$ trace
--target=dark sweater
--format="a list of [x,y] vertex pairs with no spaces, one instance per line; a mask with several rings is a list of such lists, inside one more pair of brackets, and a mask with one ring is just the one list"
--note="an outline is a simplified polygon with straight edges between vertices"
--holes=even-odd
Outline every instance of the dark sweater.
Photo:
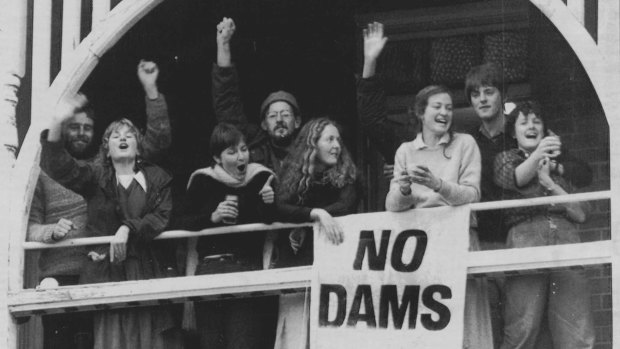
[[[182,225],[186,229],[195,231],[212,227],[226,225],[222,223],[216,224],[211,221],[211,215],[227,195],[237,195],[239,215],[237,219],[237,224],[243,224],[260,222],[271,223],[275,214],[275,205],[264,203],[259,193],[272,173],[265,168],[260,170],[241,186],[233,187],[205,173],[195,173],[191,179],[187,192],[185,204],[185,214],[182,220]],[[238,258],[258,266],[262,266],[262,252],[265,232],[252,232],[241,234],[227,234],[200,238],[197,245],[199,258],[210,255],[228,253],[232,253]]]
[[[283,194],[278,195],[277,200],[278,215],[281,220],[288,222],[306,222],[311,221],[310,213],[313,208],[320,208],[325,209],[331,216],[341,216],[355,213],[360,191],[360,186],[356,183],[347,184],[342,188],[338,188],[328,183],[313,182],[305,195],[304,204],[298,204],[297,194],[287,198]],[[313,263],[313,237],[312,229],[308,228],[303,228],[306,236],[302,245],[298,252],[294,253],[290,245],[288,229],[285,233],[279,234],[276,244],[278,253],[276,263],[276,267],[287,267],[305,265],[309,265]]]

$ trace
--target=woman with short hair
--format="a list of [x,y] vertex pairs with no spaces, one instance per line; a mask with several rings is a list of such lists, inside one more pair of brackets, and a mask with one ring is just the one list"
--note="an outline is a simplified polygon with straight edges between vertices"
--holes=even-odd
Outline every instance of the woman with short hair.
[[[152,240],[164,230],[168,223],[172,207],[170,188],[171,177],[162,169],[141,159],[142,149],[142,135],[132,122],[125,118],[114,122],[105,130],[98,158],[94,164],[79,163],[69,155],[62,142],[61,124],[74,114],[75,109],[82,102],[64,103],[57,108],[50,127],[41,137],[42,149],[41,166],[50,176],[64,186],[83,196],[87,200],[88,222],[86,229],[90,236],[114,236],[109,246],[93,246],[88,254],[90,262],[85,265],[79,283],[111,282],[157,278],[166,276],[159,263],[160,257],[152,245]],[[95,349],[114,348],[176,348],[182,345],[175,331],[166,331],[173,328],[174,324],[168,309],[160,307],[145,307],[132,309],[117,309],[98,312],[94,315]]]

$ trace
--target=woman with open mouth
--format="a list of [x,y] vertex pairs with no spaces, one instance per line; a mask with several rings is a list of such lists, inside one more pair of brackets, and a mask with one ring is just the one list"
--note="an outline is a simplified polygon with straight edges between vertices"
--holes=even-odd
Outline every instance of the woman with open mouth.
[[[91,236],[115,236],[109,246],[93,246],[88,255],[91,261],[83,267],[80,284],[157,278],[167,276],[158,262],[159,256],[151,243],[152,239],[163,232],[168,223],[172,207],[170,187],[171,177],[162,169],[141,159],[142,149],[142,135],[129,119],[123,119],[114,122],[106,129],[97,159],[94,164],[79,163],[72,158],[63,146],[61,130],[62,122],[73,115],[76,108],[80,106],[81,100],[77,99],[72,103],[61,103],[55,112],[51,126],[42,137],[42,168],[53,178],[66,187],[83,196],[87,200],[88,219],[87,230]],[[177,348],[182,346],[182,341],[178,332],[171,331],[175,326],[171,313],[164,307],[142,307],[134,308],[106,310],[94,313],[94,348]]]
[[[197,231],[217,226],[258,222],[270,223],[275,215],[274,195],[274,173],[263,165],[249,162],[249,152],[243,135],[235,126],[222,122],[214,128],[210,141],[210,149],[214,162],[212,166],[196,170],[189,179],[183,221],[184,229]],[[196,326],[200,339],[200,348],[259,348],[264,335],[265,319],[269,310],[260,298],[246,298],[231,300],[214,301],[195,303]],[[190,239],[188,246],[188,275],[200,275],[257,270],[262,269],[262,255],[265,236],[265,232],[252,232],[245,234],[228,234]],[[187,312],[192,311],[191,307],[186,307],[186,318],[193,316]]]
[[[413,141],[403,143],[396,152],[395,156],[393,178],[386,199],[386,210],[391,211],[402,211],[415,208],[461,205],[479,201],[480,195],[481,157],[477,144],[471,135],[452,132],[453,105],[451,92],[443,86],[431,85],[424,88],[415,96],[414,109],[419,130]],[[465,309],[464,348],[492,348],[492,337],[489,306],[485,279],[468,280],[466,292]],[[475,215],[471,215],[470,237],[470,250],[479,250],[479,244],[477,236]]]
[[[547,318],[554,348],[593,348],[595,336],[589,296],[588,280],[583,271],[571,270],[561,270],[552,272],[513,276],[507,276],[505,285],[504,336],[501,348],[534,348],[543,318]],[[518,103],[507,119],[505,133],[516,138],[519,147],[497,154],[494,165],[494,181],[505,190],[505,199],[515,199],[567,194],[573,191],[572,185],[563,178],[563,166],[557,162],[561,144],[558,137],[548,131],[539,105],[531,100]],[[583,223],[586,219],[584,204],[577,202],[507,209],[504,220],[509,230],[506,244],[508,248],[516,248],[575,243],[581,242],[576,223]]]
[[[355,213],[359,189],[356,167],[342,141],[339,128],[333,121],[327,118],[319,118],[310,121],[303,127],[293,144],[290,153],[285,159],[280,173],[281,183],[277,195],[277,203],[280,219],[291,222],[307,222],[314,221],[318,223],[320,235],[335,244],[342,242],[344,238],[342,229],[333,217]],[[280,295],[280,306],[275,348],[306,348],[308,344],[309,312],[309,294]],[[285,234],[281,234],[276,242],[276,258],[273,262],[274,267],[287,267],[312,264],[313,238],[311,228],[301,228]]]

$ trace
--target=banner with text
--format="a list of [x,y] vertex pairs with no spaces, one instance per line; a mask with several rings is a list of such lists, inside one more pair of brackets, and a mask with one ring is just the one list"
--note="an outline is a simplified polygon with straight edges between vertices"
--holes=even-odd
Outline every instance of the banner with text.
[[312,349],[336,348],[340,349],[387,348],[462,348],[463,317],[466,277],[466,259],[469,239],[469,208],[461,206],[414,210],[400,213],[386,212],[373,213],[337,218],[346,233],[343,244],[333,245],[320,235],[315,240],[314,274],[312,284],[311,337]]

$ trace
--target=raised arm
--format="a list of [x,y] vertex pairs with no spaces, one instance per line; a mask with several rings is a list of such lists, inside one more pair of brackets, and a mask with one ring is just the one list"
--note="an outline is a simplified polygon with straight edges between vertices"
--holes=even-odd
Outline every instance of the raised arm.
[[368,24],[367,28],[363,30],[364,48],[364,61],[362,78],[366,79],[374,76],[378,58],[383,50],[388,39],[388,38],[384,36],[383,25],[382,23],[374,22]]
[[42,149],[40,164],[42,170],[59,183],[69,189],[85,197],[89,197],[92,189],[91,184],[96,181],[96,175],[95,171],[91,165],[77,162],[66,150],[62,138],[62,124],[75,114],[76,109],[83,107],[87,102],[86,97],[80,94],[71,98],[67,98],[62,101],[55,107],[48,130],[43,131],[41,139]]
[[215,115],[217,122],[227,122],[233,124],[244,133],[250,141],[260,130],[257,125],[251,125],[246,117],[239,88],[239,79],[237,71],[232,62],[230,43],[235,31],[235,25],[233,20],[229,18],[225,18],[218,24],[216,37],[217,41],[217,63],[213,66],[212,75],[212,96]]
[[362,127],[374,146],[378,149],[387,163],[393,163],[394,157],[397,150],[401,143],[405,141],[396,131],[398,125],[390,123],[387,117],[387,104],[386,95],[383,86],[375,77],[376,66],[378,58],[383,50],[388,38],[384,36],[383,29],[383,24],[375,22],[369,23],[367,28],[363,30],[364,48],[364,61],[362,77],[357,83],[357,107]]
[[145,93],[145,99],[147,120],[146,131],[144,135],[143,146],[144,154],[141,155],[146,159],[152,161],[158,157],[170,147],[171,143],[171,128],[166,100],[164,95],[159,92],[157,84],[159,69],[155,62],[142,60],[138,63],[137,74]]

